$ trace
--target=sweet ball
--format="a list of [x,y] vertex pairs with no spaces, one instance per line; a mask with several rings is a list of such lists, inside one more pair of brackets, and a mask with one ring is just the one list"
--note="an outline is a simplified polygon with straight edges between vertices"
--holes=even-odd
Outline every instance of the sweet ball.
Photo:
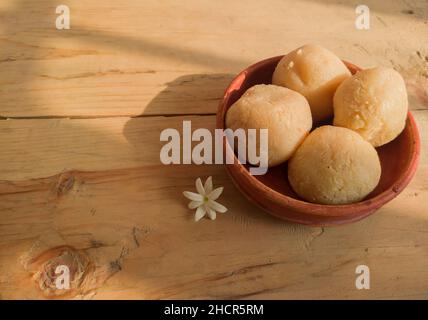
[[305,45],[291,52],[283,57],[277,65],[272,77],[272,83],[275,85],[283,86],[298,92],[305,96],[309,103],[311,108],[314,123],[330,119],[333,115],[333,97],[336,90],[340,83],[351,76],[350,72],[343,62],[333,53],[325,48],[317,45]]
[[266,85],[260,84],[250,88],[231,106],[226,115],[226,127],[235,130],[242,128],[246,130],[251,129],[268,129],[268,163],[269,167],[277,165],[288,160],[312,128],[312,120],[310,107],[307,101],[301,94],[286,88],[274,85]]
[[322,126],[310,133],[290,160],[288,164],[288,176],[290,184],[295,192],[302,198],[313,203],[337,205],[357,202],[365,198],[378,184],[381,174],[381,167],[378,155],[374,147],[355,132],[349,129],[331,126]]
[[405,83],[401,75],[393,69],[384,67],[378,67],[370,69],[362,70],[343,82],[338,88],[334,96],[334,125],[348,128],[357,132],[374,146],[377,147],[385,144],[393,140],[402,132],[405,127],[408,109],[408,101]]

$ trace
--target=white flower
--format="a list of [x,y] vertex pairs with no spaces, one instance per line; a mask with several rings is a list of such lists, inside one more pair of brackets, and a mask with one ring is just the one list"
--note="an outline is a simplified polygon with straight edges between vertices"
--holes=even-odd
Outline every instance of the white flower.
[[191,210],[196,208],[195,218],[195,222],[199,220],[207,214],[210,219],[213,220],[216,218],[216,212],[224,213],[228,209],[214,200],[217,200],[223,191],[223,187],[220,187],[213,190],[212,177],[210,176],[203,186],[200,177],[196,181],[196,189],[198,193],[188,191],[184,191],[183,195],[191,201],[188,206]]

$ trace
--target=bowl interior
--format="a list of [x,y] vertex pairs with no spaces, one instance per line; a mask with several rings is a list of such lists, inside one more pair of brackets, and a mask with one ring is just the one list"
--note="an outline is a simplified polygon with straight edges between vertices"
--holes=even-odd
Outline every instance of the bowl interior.
[[[405,130],[395,139],[391,142],[378,148],[376,148],[380,158],[382,170],[380,182],[377,186],[361,203],[377,197],[387,191],[392,191],[396,193],[407,184],[413,174],[411,171],[411,165],[416,166],[415,153],[418,153],[417,142],[417,130],[410,112],[409,113]],[[264,60],[248,68],[237,76],[232,82],[230,86],[227,90],[223,102],[220,106],[217,127],[224,128],[225,114],[232,104],[237,101],[246,90],[256,84],[270,84],[273,72],[277,64],[283,56],[280,56]],[[287,174],[287,162],[269,169],[265,175],[252,176],[256,179],[269,188],[283,195],[300,201],[312,206],[323,206],[316,204],[311,204],[303,200],[296,194],[288,183]],[[350,63],[344,62],[353,74],[361,69]],[[317,126],[332,123],[328,121],[314,126],[313,129]],[[348,206],[343,204],[341,207]],[[400,184],[396,185],[399,180]],[[244,166],[248,170],[248,166]]]

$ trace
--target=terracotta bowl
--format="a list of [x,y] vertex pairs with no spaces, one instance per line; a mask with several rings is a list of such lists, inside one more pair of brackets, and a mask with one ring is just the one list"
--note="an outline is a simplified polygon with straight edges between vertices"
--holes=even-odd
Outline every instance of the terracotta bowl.
[[[269,213],[279,218],[302,224],[317,226],[328,226],[344,224],[360,220],[368,216],[398,195],[407,185],[415,173],[420,153],[420,141],[417,126],[411,113],[409,111],[405,129],[395,140],[377,149],[381,161],[382,171],[380,182],[373,192],[360,202],[346,205],[325,205],[310,203],[299,198],[288,183],[287,174],[287,162],[269,169],[265,175],[254,176],[249,173],[248,166],[241,164],[235,156],[235,163],[226,165],[227,171],[237,187],[248,199]],[[237,75],[226,90],[218,109],[216,126],[220,129],[225,129],[225,116],[230,106],[250,87],[257,84],[269,84],[274,70],[282,55],[261,61],[249,67]],[[353,74],[362,69],[350,63],[344,62]],[[224,137],[224,151],[232,149]]]

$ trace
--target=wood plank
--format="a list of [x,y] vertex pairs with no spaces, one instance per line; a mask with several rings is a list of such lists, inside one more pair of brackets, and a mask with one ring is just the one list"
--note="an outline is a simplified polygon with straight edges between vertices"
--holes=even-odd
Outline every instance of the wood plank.
[[414,16],[403,14],[406,5],[396,2],[384,6],[372,0],[367,3],[372,10],[371,29],[367,32],[354,29],[355,4],[350,2],[339,5],[331,0],[331,6],[309,1],[272,1],[267,5],[258,1],[247,1],[245,5],[221,1],[188,1],[178,4],[174,1],[148,1],[126,0],[119,4],[113,0],[86,2],[74,0],[68,1],[72,18],[71,30],[55,30],[55,2],[51,0],[38,0],[29,2],[19,1],[12,5],[4,5],[0,35],[0,73],[2,77],[0,89],[0,117],[81,117],[155,115],[166,114],[211,114],[216,112],[217,103],[232,76],[249,64],[265,58],[285,53],[305,43],[315,42],[330,48],[341,57],[364,67],[379,65],[394,66],[406,77],[418,108],[425,108],[427,100],[428,45],[419,39],[426,39],[426,25],[423,18],[428,15],[426,7],[415,3]]
[[99,171],[114,169],[139,167],[160,164],[160,148],[165,143],[160,141],[160,134],[163,129],[172,128],[182,131],[182,124],[184,120],[191,120],[193,129],[201,127],[211,129],[215,128],[215,116],[207,116],[201,117],[190,116],[186,117],[166,117],[132,118],[124,117],[89,119],[34,119],[6,120],[0,121],[0,135],[9,137],[4,143],[0,158],[0,163],[8,164],[0,169],[0,180],[25,180],[51,176],[68,170]]
[[[427,298],[428,224],[423,208],[428,196],[428,177],[427,154],[423,152],[421,164],[415,178],[402,194],[373,216],[358,223],[338,228],[310,228],[286,223],[271,217],[252,205],[237,191],[221,165],[204,166],[186,165],[164,166],[159,163],[159,121],[165,126],[179,128],[184,118],[194,120],[194,127],[203,126],[213,127],[214,116],[198,117],[163,117],[141,118],[5,120],[0,122],[0,129],[10,137],[1,154],[0,163],[9,163],[14,170],[2,172],[0,187],[1,212],[0,235],[0,280],[2,298],[46,298],[31,279],[32,269],[25,269],[22,263],[27,255],[34,256],[30,248],[38,248],[37,252],[63,245],[70,246],[85,253],[96,267],[97,272],[89,273],[88,282],[79,287],[77,298],[387,298],[401,297]],[[212,175],[215,183],[226,188],[220,201],[229,208],[229,212],[219,216],[215,223],[206,219],[196,224],[181,192],[185,190],[193,190],[195,178]],[[355,290],[355,269],[358,264],[369,264],[372,274],[372,290],[362,291]],[[428,112],[421,110],[414,113],[421,131],[428,127]],[[11,158],[24,148],[28,148],[28,156]],[[423,151],[428,146],[424,140]]]
[[[159,154],[161,147],[166,143],[160,141],[160,133],[167,128],[175,128],[182,134],[183,121],[190,120],[193,129],[206,128],[212,131],[215,127],[215,116],[148,117],[128,118],[123,117],[92,119],[25,119],[15,120],[11,119],[0,121],[0,136],[8,137],[2,143],[2,151],[0,155],[0,163],[6,164],[0,168],[0,180],[16,181],[47,177],[71,170],[90,171],[102,171],[114,169],[133,168],[160,164]],[[428,110],[415,110],[413,113],[422,135],[428,129]],[[428,140],[422,140],[421,166],[428,163]]]
[[[338,228],[319,229],[289,224],[269,216],[246,201],[234,187],[222,168],[217,166],[180,166],[174,167],[148,166],[143,168],[115,170],[103,172],[73,172],[34,181],[32,186],[15,184],[19,191],[2,195],[2,216],[0,250],[2,298],[43,298],[42,294],[21,264],[22,257],[40,243],[47,249],[66,244],[86,253],[106,279],[90,291],[77,296],[81,298],[166,298],[376,298],[412,297],[427,298],[428,254],[426,249],[428,222],[417,200],[428,197],[426,185],[420,186],[419,174],[405,192],[373,216],[361,222]],[[181,192],[194,189],[194,178],[212,174],[215,184],[226,186],[221,201],[230,209],[214,222],[205,220],[195,224]],[[362,291],[355,290],[355,267],[361,263],[371,267],[372,290]]]

